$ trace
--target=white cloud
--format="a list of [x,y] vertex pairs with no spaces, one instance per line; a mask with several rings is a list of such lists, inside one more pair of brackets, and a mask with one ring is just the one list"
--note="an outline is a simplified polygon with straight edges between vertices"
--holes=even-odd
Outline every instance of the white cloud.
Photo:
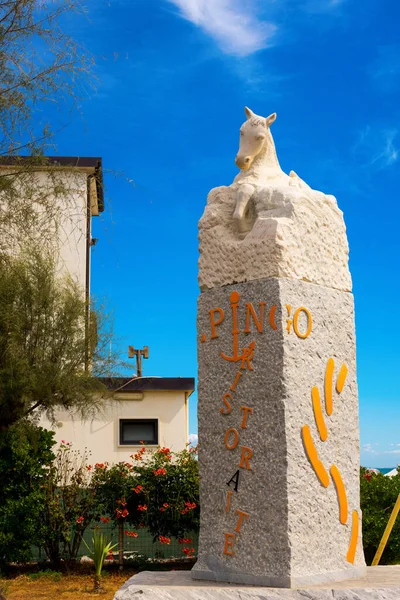
[[397,161],[399,156],[399,150],[395,143],[398,132],[396,129],[381,129],[378,127],[372,127],[368,125],[360,132],[357,140],[353,148],[353,153],[365,167],[379,169],[389,167]]
[[275,24],[266,21],[258,16],[255,3],[249,1],[245,2],[238,0],[166,0],[180,8],[180,15],[202,29],[209,35],[214,38],[225,53],[237,56],[247,56],[270,45],[277,28]]
[[193,446],[196,446],[198,443],[198,436],[199,435],[191,433],[193,434],[189,434],[188,441],[189,439],[189,443]]
[[376,451],[372,448],[372,444],[371,443],[367,443],[362,446],[362,450],[365,452],[370,453],[376,453]]

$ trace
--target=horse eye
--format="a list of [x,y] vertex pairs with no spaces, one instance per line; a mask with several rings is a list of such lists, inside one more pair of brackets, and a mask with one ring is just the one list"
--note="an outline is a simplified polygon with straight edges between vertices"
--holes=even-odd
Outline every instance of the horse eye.
[[264,139],[264,136],[260,135],[261,136],[257,136],[256,139],[256,140],[260,141]]
[[241,130],[240,132],[240,136],[243,136],[243,132]]

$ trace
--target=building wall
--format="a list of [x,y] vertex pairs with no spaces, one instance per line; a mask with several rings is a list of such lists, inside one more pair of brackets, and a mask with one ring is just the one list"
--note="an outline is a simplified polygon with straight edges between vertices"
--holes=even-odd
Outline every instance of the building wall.
[[66,181],[66,186],[69,190],[68,206],[66,207],[64,216],[60,225],[59,232],[59,254],[58,259],[61,272],[68,273],[75,278],[83,289],[85,289],[86,281],[87,228],[87,177],[86,173],[71,173],[64,176]]
[[[87,181],[88,173],[77,169],[71,169],[62,171],[41,171],[25,176],[20,186],[22,199],[27,197],[27,189],[33,192],[33,198],[29,200],[30,206],[35,206],[34,199],[44,197],[48,195],[47,202],[55,207],[53,215],[57,217],[58,229],[57,233],[50,225],[47,219],[43,221],[42,230],[37,229],[38,244],[51,239],[54,245],[54,254],[58,262],[59,273],[63,275],[69,273],[85,290],[86,278],[87,206]],[[18,231],[10,230],[10,251],[18,251]],[[12,173],[11,169],[0,168],[1,174]],[[53,192],[57,187],[64,192],[57,197]]]
[[73,417],[68,411],[57,411],[56,416],[57,426],[55,427],[44,418],[41,422],[41,426],[54,430],[57,442],[64,440],[73,444],[74,449],[78,449],[82,452],[86,448],[91,452],[90,461],[94,463],[107,461],[113,463],[129,460],[130,455],[134,453],[139,446],[119,446],[119,418],[157,418],[159,422],[159,446],[167,447],[176,452],[184,449],[188,441],[188,410],[186,397],[187,393],[180,391],[145,391],[142,400],[107,400],[95,418],[82,422],[78,416]]

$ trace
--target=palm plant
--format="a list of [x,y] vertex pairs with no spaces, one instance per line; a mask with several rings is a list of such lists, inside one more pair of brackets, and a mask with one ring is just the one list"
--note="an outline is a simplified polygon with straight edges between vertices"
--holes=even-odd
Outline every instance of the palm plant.
[[92,549],[84,542],[93,560],[95,568],[94,583],[94,587],[93,592],[98,593],[102,591],[101,582],[101,574],[105,558],[117,544],[112,545],[112,542],[107,540],[104,534],[97,532],[93,533],[92,543],[93,547]]

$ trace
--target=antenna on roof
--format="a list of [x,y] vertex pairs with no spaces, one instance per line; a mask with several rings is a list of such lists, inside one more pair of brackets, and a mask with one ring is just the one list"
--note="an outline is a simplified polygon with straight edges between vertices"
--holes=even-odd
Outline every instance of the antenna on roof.
[[138,377],[142,377],[142,357],[147,360],[149,357],[149,350],[148,346],[144,346],[144,348],[135,350],[136,349],[132,346],[128,346],[128,358],[136,358],[137,372],[136,376]]

